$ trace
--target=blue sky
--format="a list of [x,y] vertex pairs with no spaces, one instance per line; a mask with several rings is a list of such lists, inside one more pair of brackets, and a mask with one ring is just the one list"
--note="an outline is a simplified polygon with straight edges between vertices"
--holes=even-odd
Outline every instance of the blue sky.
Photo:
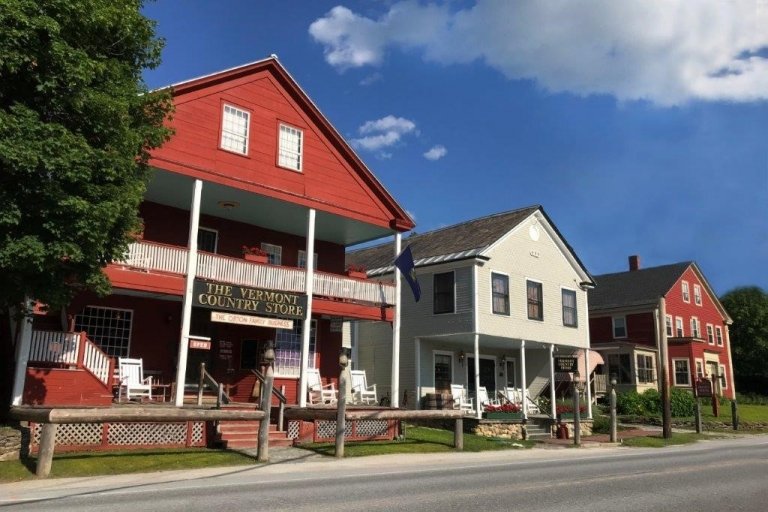
[[719,295],[741,284],[768,287],[768,34],[768,4],[765,0],[723,1],[516,1],[379,2],[162,0],[145,6],[145,14],[158,22],[158,33],[167,40],[162,66],[145,74],[147,85],[155,88],[278,54],[278,58],[416,222],[417,233],[530,204],[541,204],[593,275],[626,270],[628,255],[639,254],[644,267],[695,259]]

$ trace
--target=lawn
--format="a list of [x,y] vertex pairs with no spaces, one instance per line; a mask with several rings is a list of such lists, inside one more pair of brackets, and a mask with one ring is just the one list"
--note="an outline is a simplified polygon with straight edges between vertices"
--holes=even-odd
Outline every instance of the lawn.
[[701,440],[710,439],[712,437],[704,434],[686,433],[673,433],[671,439],[665,439],[662,435],[654,436],[645,436],[629,438],[623,440],[622,445],[633,447],[661,447],[693,443]]
[[[170,449],[115,452],[98,452],[62,454],[54,455],[50,477],[77,477],[148,472],[221,466],[256,464],[255,458],[240,453],[222,450],[198,449]],[[35,458],[25,461],[8,461],[0,462],[0,483],[35,478],[34,470]]]
[[[423,427],[407,426],[405,439],[392,441],[350,442],[345,443],[344,454],[349,457],[401,453],[425,453],[446,452],[456,450],[453,446],[454,431]],[[464,451],[476,452],[480,451],[525,448],[530,448],[536,444],[531,441],[489,438],[464,433]],[[336,446],[332,443],[314,443],[302,445],[301,447],[325,455],[334,455]]]
[[[753,433],[768,433],[768,405],[746,404],[738,404],[739,428],[738,432]],[[715,417],[712,413],[711,403],[702,401],[702,420],[705,431],[729,431],[733,432],[731,406],[729,402],[720,406],[719,416]],[[620,421],[627,423],[641,423],[657,425],[662,425],[661,415],[641,416],[630,416],[620,416]],[[694,416],[688,417],[672,417],[672,427],[689,428],[694,428]]]

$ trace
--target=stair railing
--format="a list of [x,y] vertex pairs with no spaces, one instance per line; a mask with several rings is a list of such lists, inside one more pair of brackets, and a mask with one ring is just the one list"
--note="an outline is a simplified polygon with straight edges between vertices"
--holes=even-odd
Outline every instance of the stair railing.
[[[272,395],[276,397],[279,401],[278,420],[278,430],[282,432],[284,429],[284,411],[287,400],[285,394],[285,386],[282,384],[280,391],[272,387]],[[259,371],[255,369],[249,370],[253,373],[262,385],[265,383],[266,377]],[[263,400],[262,396],[259,400]]]
[[217,390],[217,396],[216,409],[221,408],[223,403],[231,403],[232,401],[231,397],[224,391],[223,384],[217,382],[207,371],[205,367],[205,362],[200,362],[200,370],[198,384],[197,406],[202,406],[203,398],[203,392],[206,382],[212,385],[213,388]]

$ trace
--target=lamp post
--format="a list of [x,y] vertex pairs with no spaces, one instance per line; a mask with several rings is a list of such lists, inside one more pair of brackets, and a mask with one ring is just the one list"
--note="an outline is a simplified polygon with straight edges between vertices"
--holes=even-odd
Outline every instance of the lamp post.
[[573,393],[574,427],[574,445],[580,446],[581,442],[580,421],[580,410],[579,405],[580,395],[580,373],[576,370],[573,374]]
[[264,417],[260,423],[259,427],[257,457],[257,461],[266,462],[269,458],[269,452],[268,441],[272,395],[274,376],[273,364],[275,359],[275,354],[273,342],[269,341],[266,346],[262,356],[262,360],[266,366],[265,379],[261,394],[261,408],[264,413]]
[[340,351],[339,358],[340,371],[338,380],[339,386],[337,405],[337,422],[335,446],[335,456],[338,458],[344,458],[344,436],[346,428],[345,419],[346,400],[348,383],[346,369],[349,363],[351,356],[351,348],[347,347],[342,347]]
[[617,398],[616,393],[617,377],[615,373],[610,373],[610,380],[611,389],[610,394],[610,442],[614,443],[617,442],[617,415],[616,404]]

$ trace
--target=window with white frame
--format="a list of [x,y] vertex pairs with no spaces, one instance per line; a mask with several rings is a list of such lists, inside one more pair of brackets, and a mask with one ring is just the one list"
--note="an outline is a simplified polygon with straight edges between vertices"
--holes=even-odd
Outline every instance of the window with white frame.
[[267,256],[267,263],[275,265],[281,265],[282,257],[281,259],[282,250],[282,246],[266,243],[261,243],[260,246],[261,249],[266,252]]
[[672,316],[670,315],[665,315],[665,324],[666,332],[667,336],[671,337],[674,335],[672,323]]
[[711,324],[707,324],[706,326],[707,336],[707,340],[710,345],[714,345],[715,342],[714,337],[714,332],[713,325]]
[[[299,376],[301,368],[301,351],[303,324],[303,321],[294,321],[294,325],[293,329],[275,329],[275,362],[274,362],[275,374],[281,376]],[[317,320],[312,320],[310,333],[308,363],[308,368],[315,368],[315,355],[317,324]]]
[[248,141],[249,123],[250,115],[247,111],[225,104],[223,110],[222,127],[221,148],[245,155],[248,153]]
[[690,378],[689,359],[673,359],[674,375],[674,385],[679,386],[690,386]]
[[652,355],[636,354],[636,370],[638,383],[651,383],[655,382],[654,376],[653,359]]
[[719,346],[723,346],[723,340],[722,329],[720,326],[716,326],[715,329],[716,339],[718,347]]
[[683,319],[680,317],[676,317],[675,320],[675,331],[676,337],[684,337],[684,328]]
[[279,148],[278,165],[297,171],[301,171],[302,167],[302,149],[303,131],[280,123],[279,134]]
[[627,353],[623,353],[619,354],[608,354],[608,364],[609,374],[614,374],[619,384],[633,384],[631,369],[631,356]]
[[616,316],[612,317],[613,331],[613,338],[626,338],[627,336],[626,318],[623,316]]
[[493,272],[491,275],[492,287],[492,312],[495,314],[510,315],[509,290],[509,276]]
[[527,291],[527,307],[528,319],[539,320],[539,321],[543,320],[543,287],[542,283],[529,280],[526,283]]
[[127,357],[129,353],[133,311],[126,309],[120,309],[95,306],[86,306],[80,313],[75,316],[75,332],[84,331],[90,339],[106,353],[113,357]]
[[728,388],[727,384],[728,380],[726,377],[726,370],[725,365],[720,365],[719,367],[720,371],[719,376],[721,377],[720,381],[721,389],[723,390]]
[[443,390],[449,390],[452,383],[452,376],[453,372],[452,367],[453,356],[452,353],[435,351],[434,354],[434,368],[433,366],[434,386],[436,391]]
[[577,312],[576,293],[574,290],[562,289],[562,311],[563,325],[570,327],[577,327]]
[[694,300],[695,304],[701,306],[702,304],[701,288],[699,284],[694,284],[693,287],[694,296]]
[[703,362],[702,360],[697,360],[695,361],[696,367],[696,371],[697,379],[704,379]]
[[[306,254],[307,254],[305,250],[298,250],[298,262],[297,264],[298,268],[306,268]],[[313,252],[313,269],[316,270],[318,269],[318,254]]]
[[197,246],[198,250],[213,253],[217,252],[218,231],[207,228],[201,227],[198,229],[197,242]]
[[694,338],[700,338],[700,323],[698,318],[694,317],[693,316],[690,320],[691,332],[691,336]]
[[449,272],[433,274],[433,314],[453,313],[455,310],[455,280],[454,271]]
[[684,302],[688,303],[690,302],[690,298],[689,283],[686,281],[682,281],[682,298]]

